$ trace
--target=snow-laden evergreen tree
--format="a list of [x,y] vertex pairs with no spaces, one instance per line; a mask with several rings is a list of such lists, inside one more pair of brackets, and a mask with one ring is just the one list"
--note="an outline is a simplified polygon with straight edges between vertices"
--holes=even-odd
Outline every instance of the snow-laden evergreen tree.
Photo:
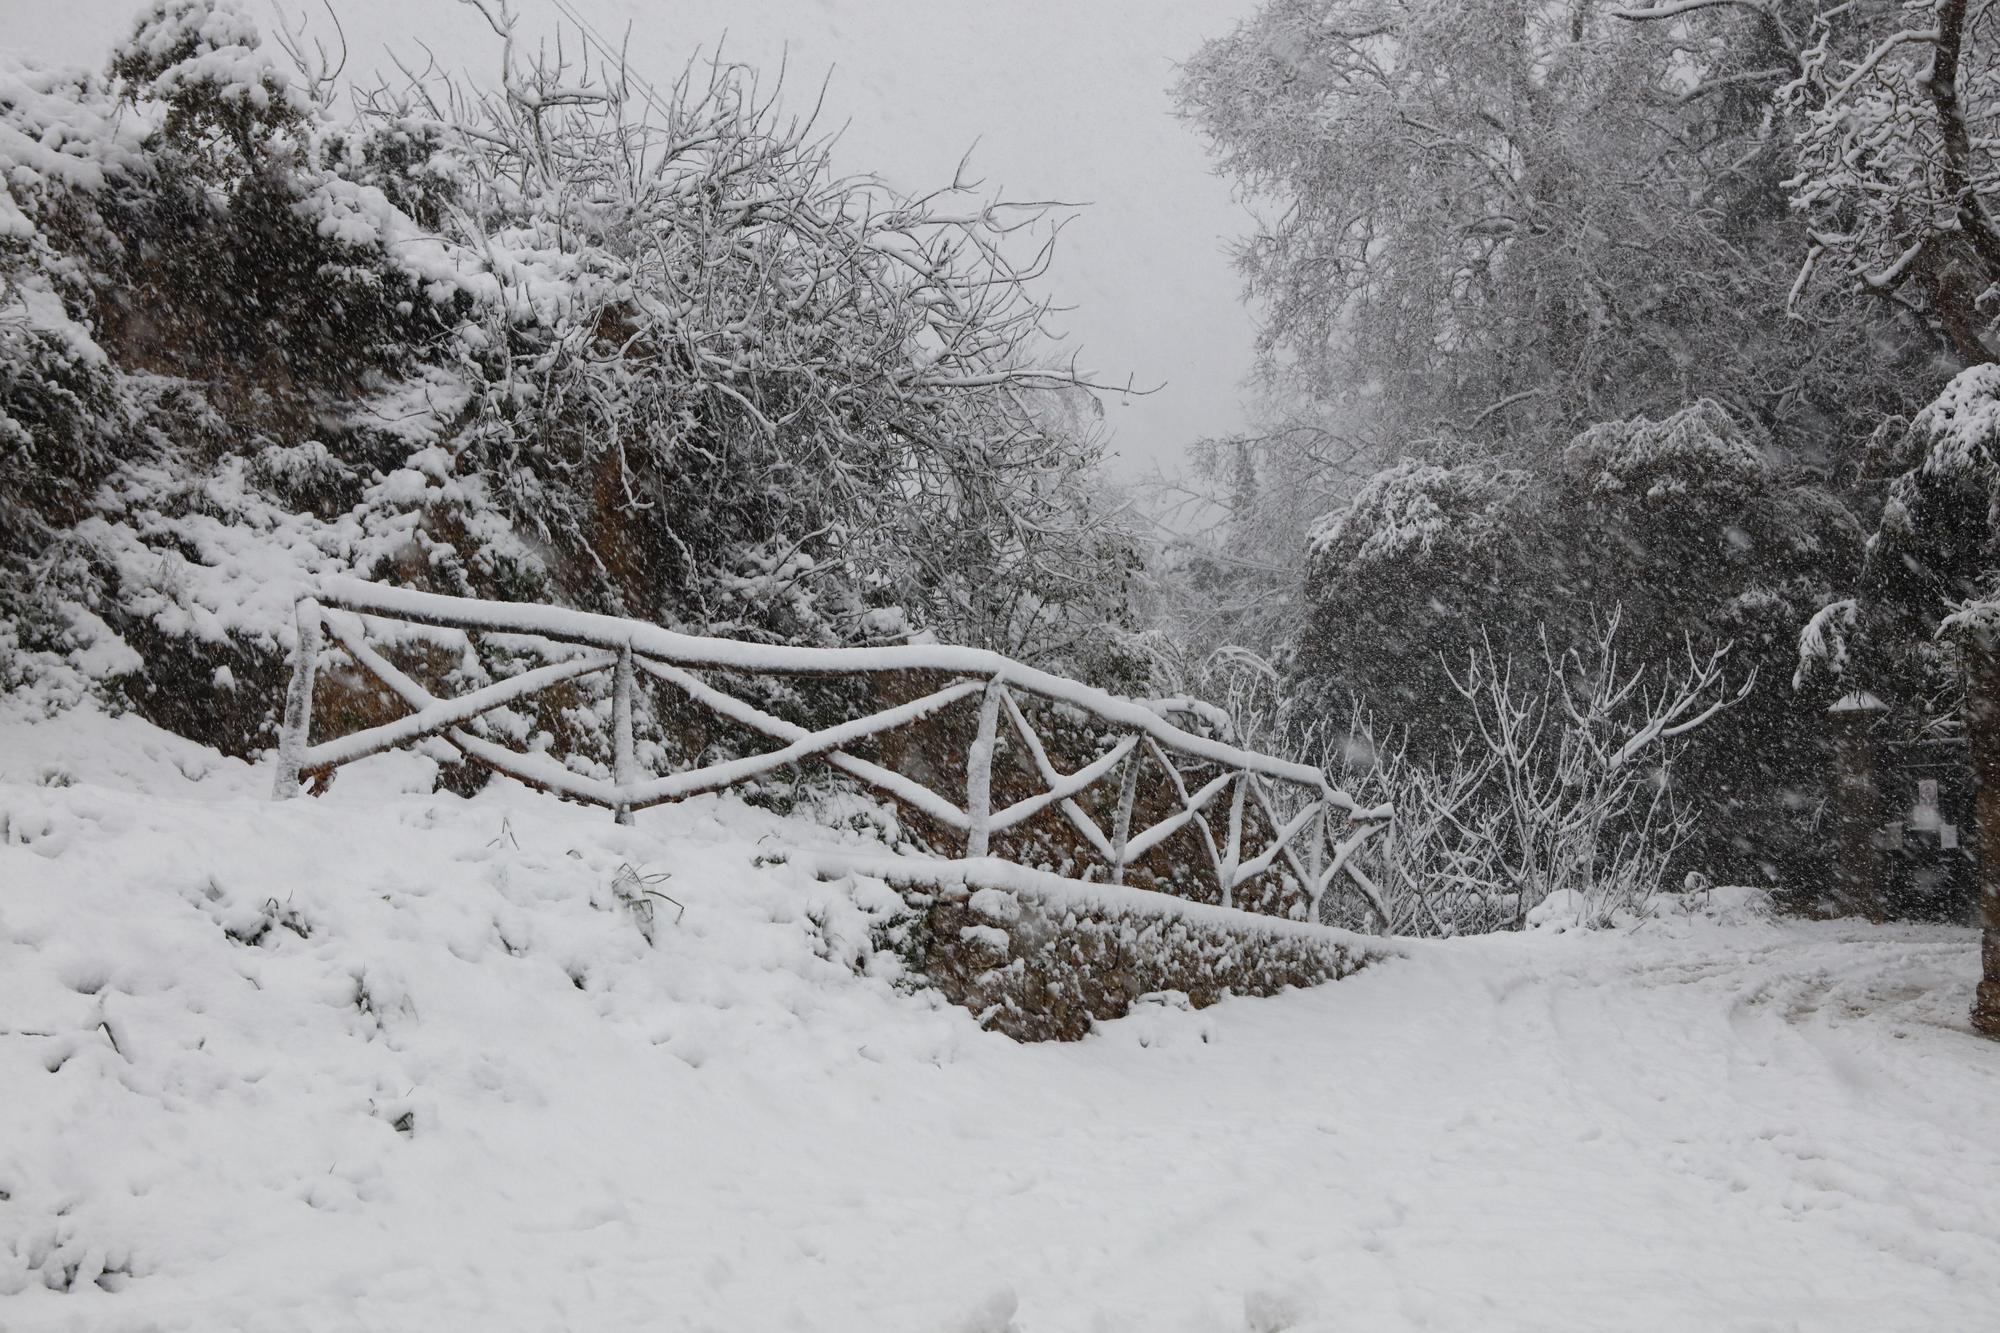
[[1560,472],[1507,468],[1475,456],[1452,464],[1409,461],[1384,470],[1321,526],[1313,542],[1304,628],[1285,658],[1291,727],[1339,746],[1354,701],[1382,728],[1407,732],[1409,749],[1420,758],[1442,756],[1475,725],[1452,678],[1475,651],[1540,660],[1546,642],[1558,655],[1595,644],[1615,614],[1626,661],[1664,663],[1730,646],[1731,685],[1755,678],[1750,694],[1705,726],[1680,760],[1681,796],[1705,818],[1689,859],[1709,871],[1801,885],[1817,870],[1818,843],[1807,821],[1818,796],[1822,698],[1790,689],[1796,630],[1857,567],[1861,534],[1851,517],[1807,477],[1775,464],[1771,445],[1713,403],[1703,402],[1658,420],[1640,417],[1583,431],[1563,450]]
[[1921,735],[1965,745],[1975,785],[1975,818],[1984,942],[1984,977],[1973,1008],[1974,1024],[1987,1033],[2000,1036],[2000,366],[1982,363],[1959,373],[1940,396],[1908,422],[1886,421],[1880,440],[1881,466],[1896,473],[1851,596],[1826,603],[1800,636],[1798,680],[1823,689],[1874,695],[1886,705],[1888,735]]

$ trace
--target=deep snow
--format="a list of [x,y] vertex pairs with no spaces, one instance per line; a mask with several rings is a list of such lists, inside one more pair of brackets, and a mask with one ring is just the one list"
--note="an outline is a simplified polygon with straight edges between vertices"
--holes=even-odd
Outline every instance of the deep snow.
[[[645,813],[636,828],[514,788],[467,800],[424,792],[427,761],[406,754],[365,761],[321,801],[267,802],[268,775],[140,725],[79,710],[50,723],[0,727],[0,1328],[39,1329],[570,1329],[1158,1331],[1473,1329],[1974,1329],[2000,1324],[2000,1049],[1965,1030],[1975,940],[1962,929],[1656,922],[1636,930],[1427,943],[1329,987],[1191,1012],[1153,1005],[1073,1046],[1024,1047],[979,1031],[970,1015],[895,988],[893,959],[862,957],[884,889],[818,883],[780,849],[827,835],[715,798]],[[628,864],[685,908],[654,898],[650,945],[615,885]]]

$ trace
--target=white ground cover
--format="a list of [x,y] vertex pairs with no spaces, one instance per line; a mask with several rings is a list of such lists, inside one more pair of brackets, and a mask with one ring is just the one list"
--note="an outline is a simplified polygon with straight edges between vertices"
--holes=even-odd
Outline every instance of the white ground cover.
[[[774,857],[785,844],[832,837],[720,799],[646,812],[636,828],[514,788],[467,800],[424,792],[427,760],[393,755],[349,771],[323,801],[266,802],[267,775],[144,727],[82,711],[0,736],[0,1329],[881,1330],[887,1333],[1470,1329],[1973,1330],[2000,1322],[2000,1049],[1965,1030],[1974,935],[1955,929],[1689,921],[1429,944],[1320,989],[1191,1012],[1153,1005],[1075,1045],[1022,1047],[894,983],[894,959],[863,956],[886,890],[824,883]],[[623,865],[656,879],[651,943],[613,885]]]

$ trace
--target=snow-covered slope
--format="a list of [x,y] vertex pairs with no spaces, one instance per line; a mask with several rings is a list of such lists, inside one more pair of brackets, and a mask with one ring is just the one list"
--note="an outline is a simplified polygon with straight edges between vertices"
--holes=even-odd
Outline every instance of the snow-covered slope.
[[[813,832],[723,800],[649,812],[634,830],[516,789],[465,800],[430,793],[422,759],[394,756],[348,773],[326,800],[268,803],[265,775],[126,720],[79,712],[0,734],[0,1328],[39,1329],[570,1329],[1158,1331],[1390,1329],[1944,1329],[1988,1327],[2000,1302],[2000,1050],[1962,1029],[1974,945],[1962,930],[1652,923],[1636,933],[1495,938],[1424,947],[1333,986],[1191,1013],[1153,1005],[1075,1045],[1024,1047],[979,1031],[970,1015],[895,988],[893,958],[864,956],[887,893],[820,883],[772,854]],[[647,942],[627,865],[659,892]]]

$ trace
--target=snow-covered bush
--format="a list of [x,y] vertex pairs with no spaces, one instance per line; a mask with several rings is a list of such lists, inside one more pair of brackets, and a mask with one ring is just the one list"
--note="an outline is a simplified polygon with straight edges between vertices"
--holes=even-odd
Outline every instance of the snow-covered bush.
[[1749,697],[1694,735],[1679,762],[1683,794],[1704,816],[1688,853],[1693,863],[1744,881],[1807,884],[1816,878],[1824,843],[1795,812],[1813,805],[1822,787],[1825,695],[1789,689],[1797,629],[1859,565],[1860,527],[1809,478],[1780,465],[1762,437],[1713,403],[1699,402],[1674,413],[1602,424],[1576,435],[1553,468],[1506,469],[1490,461],[1406,462],[1384,469],[1320,526],[1309,555],[1304,626],[1280,658],[1288,729],[1295,733],[1345,717],[1356,699],[1423,762],[1447,764],[1457,739],[1477,733],[1477,710],[1451,677],[1471,653],[1533,661],[1544,652],[1597,654],[1598,628],[1616,613],[1627,661],[1675,662],[1690,639],[1703,654],[1730,643],[1738,672],[1758,682]]
[[2000,599],[2000,366],[1985,364],[1966,369],[1897,436],[1892,434],[1884,462],[1901,470],[1892,482],[1877,533],[1871,537],[1866,582],[1877,582],[1886,598],[1935,612],[1949,607],[1958,624],[1990,623]]
[[[962,182],[916,198],[833,170],[827,138],[786,117],[748,68],[707,64],[657,86],[614,61],[552,62],[520,51],[507,10],[489,6],[502,62],[494,87],[426,78],[362,91],[340,112],[330,82],[271,48],[232,0],[155,0],[100,73],[0,70],[0,624],[12,674],[86,662],[83,616],[139,652],[90,657],[126,670],[125,697],[172,725],[239,752],[263,742],[296,594],[310,576],[337,571],[449,591],[613,610],[700,632],[829,644],[929,635],[1001,648],[1076,671],[1115,676],[1130,543],[1097,497],[1094,399],[1043,334],[1044,210],[983,198]],[[219,671],[237,683],[234,706],[195,707]],[[457,666],[475,680],[504,666],[475,659]]]
[[1293,706],[1307,708],[1306,716],[1343,715],[1350,697],[1396,722],[1449,710],[1452,691],[1444,663],[1489,632],[1508,644],[1534,620],[1532,603],[1524,611],[1522,592],[1531,586],[1541,496],[1529,474],[1476,461],[1445,465],[1408,461],[1385,468],[1361,488],[1349,505],[1326,518],[1310,538],[1305,579],[1306,616],[1289,660]]
[[[490,91],[442,79],[377,90],[365,100],[375,130],[449,151],[445,236],[495,258],[469,356],[484,367],[453,466],[495,476],[510,514],[577,567],[560,572],[628,612],[789,639],[865,637],[888,607],[948,639],[1035,653],[1060,634],[1064,603],[1115,610],[1120,541],[1090,500],[1093,426],[1068,400],[1082,382],[1042,338],[1043,304],[1028,287],[1046,266],[1046,248],[1020,268],[1008,258],[1042,221],[1044,210],[981,198],[962,180],[918,197],[835,171],[830,139],[784,116],[751,69],[698,65],[657,90],[620,64],[522,54],[505,7],[484,8],[503,41],[504,78]],[[331,201],[326,225],[378,227],[382,203],[365,190]]]

